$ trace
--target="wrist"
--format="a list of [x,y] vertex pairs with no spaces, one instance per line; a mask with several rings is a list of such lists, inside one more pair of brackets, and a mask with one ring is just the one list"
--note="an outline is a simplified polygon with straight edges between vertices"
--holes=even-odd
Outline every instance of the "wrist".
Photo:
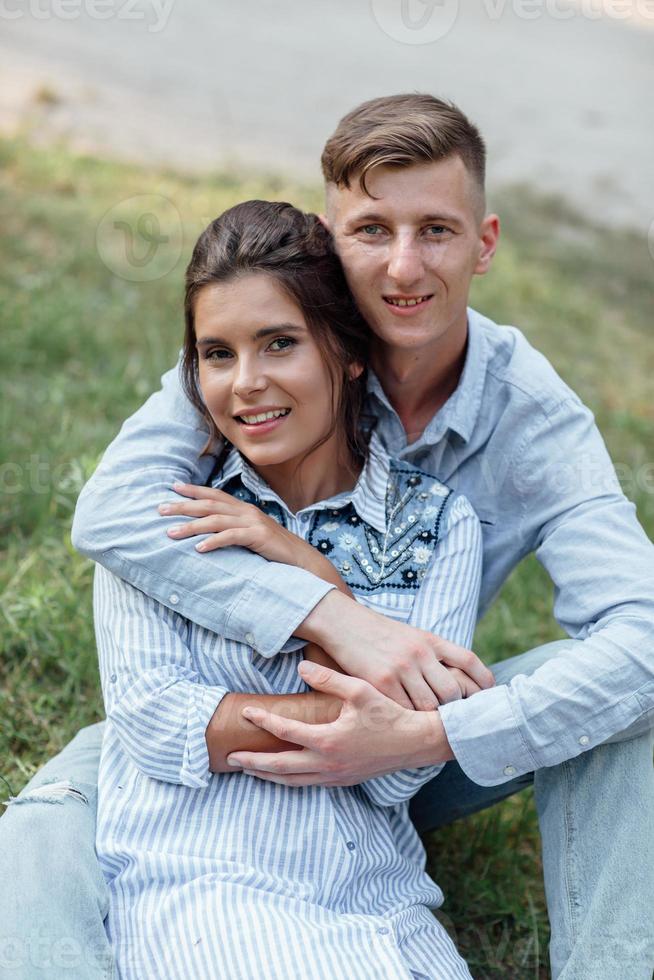
[[326,648],[331,648],[334,635],[335,623],[339,622],[340,617],[347,613],[356,602],[338,590],[334,588],[323,597],[299,625],[295,631],[295,635]]
[[416,711],[412,713],[416,726],[415,753],[412,758],[411,767],[421,767],[440,764],[456,759],[450,745],[439,710],[433,711]]

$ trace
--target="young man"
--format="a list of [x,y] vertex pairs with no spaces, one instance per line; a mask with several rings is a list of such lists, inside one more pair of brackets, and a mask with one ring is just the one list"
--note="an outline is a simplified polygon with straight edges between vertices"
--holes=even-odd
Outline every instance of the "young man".
[[[495,665],[495,686],[485,682],[476,656],[368,611],[302,570],[273,564],[243,550],[195,551],[195,535],[219,530],[211,511],[170,491],[172,482],[205,484],[212,461],[197,458],[207,436],[180,390],[177,371],[164,376],[163,387],[123,428],[80,498],[73,534],[79,549],[184,616],[273,656],[299,637],[318,642],[350,677],[318,666],[304,676],[315,687],[341,696],[345,709],[331,725],[313,727],[254,710],[252,719],[276,736],[305,747],[291,753],[234,753],[233,762],[265,778],[293,783],[350,784],[403,767],[453,760],[414,801],[414,820],[424,830],[495,802],[534,780],[543,845],[544,874],[552,931],[552,976],[566,980],[651,980],[654,952],[649,915],[654,903],[654,791],[651,723],[654,712],[654,551],[625,499],[591,414],[515,328],[500,327],[466,306],[472,277],[488,271],[497,243],[500,223],[484,206],[484,144],[461,111],[425,94],[372,100],[344,117],[325,148],[326,216],[353,293],[374,334],[368,402],[388,451],[420,466],[469,496],[481,520],[485,537],[481,614],[523,556],[534,551],[555,584],[555,616],[571,638]],[[93,809],[68,796],[61,808],[11,807],[0,826],[0,860],[11,869],[16,841],[30,834],[35,880],[18,897],[24,908],[37,909],[51,943],[83,922],[88,946],[100,950],[75,975],[103,976],[108,954],[102,940],[103,882],[91,859]],[[30,784],[59,777],[91,797],[99,747],[98,727],[87,730]],[[168,514],[198,517],[172,540],[155,507],[165,500]],[[16,923],[15,886],[2,909],[5,927],[27,943],[26,926]],[[44,895],[55,862],[61,867],[56,911]],[[473,697],[460,697],[471,690],[466,674],[482,681]],[[14,975],[57,977],[54,970]],[[47,834],[55,834],[56,846],[46,852]],[[82,882],[66,892],[65,879]]]

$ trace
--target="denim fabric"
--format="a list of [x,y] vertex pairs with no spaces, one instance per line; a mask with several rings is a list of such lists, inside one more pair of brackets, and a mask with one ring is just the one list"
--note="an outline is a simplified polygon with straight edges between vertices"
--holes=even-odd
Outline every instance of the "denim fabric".
[[95,852],[95,830],[97,803],[97,779],[103,724],[98,724],[81,730],[62,752],[47,763],[8,807],[0,822],[0,977],[4,980],[107,980],[114,976],[112,955],[102,923],[108,912],[109,896]]
[[[562,764],[521,775],[495,786],[480,786],[470,780],[456,762],[451,762],[413,798],[409,812],[418,830],[425,832],[486,808],[533,783],[541,836],[546,895],[551,928],[550,959],[553,980],[651,980],[654,973],[654,774],[652,763],[654,733],[646,717],[605,743]],[[529,675],[571,643],[561,640],[491,666],[498,683],[506,683],[519,674]]]

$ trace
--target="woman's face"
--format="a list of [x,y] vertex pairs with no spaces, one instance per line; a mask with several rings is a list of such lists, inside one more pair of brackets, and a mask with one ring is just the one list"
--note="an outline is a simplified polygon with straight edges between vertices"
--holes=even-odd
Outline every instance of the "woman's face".
[[[223,284],[213,284],[203,287],[196,298],[194,314],[200,386],[206,406],[219,430],[257,469],[299,462],[308,451],[329,432],[332,426],[339,389],[336,382],[333,393],[329,371],[299,307],[273,278],[263,274],[250,274]],[[332,455],[337,448],[335,433],[325,446]]]

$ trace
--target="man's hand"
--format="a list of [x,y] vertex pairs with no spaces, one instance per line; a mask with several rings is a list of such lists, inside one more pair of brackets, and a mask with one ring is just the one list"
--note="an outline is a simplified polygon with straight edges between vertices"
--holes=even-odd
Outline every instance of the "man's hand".
[[418,712],[401,707],[365,681],[334,672],[328,668],[303,661],[299,666],[300,675],[311,687],[341,700],[343,705],[337,719],[327,724],[307,724],[254,708],[245,708],[242,713],[248,720],[285,742],[303,746],[301,750],[276,753],[234,752],[228,758],[228,763],[258,777],[274,782],[295,786],[320,784],[328,786],[351,785],[397,770],[442,763],[454,758],[438,712]]
[[297,634],[318,644],[349,674],[367,681],[402,707],[431,712],[439,704],[462,698],[494,685],[493,674],[473,652],[425,631],[395,621],[371,610],[335,590],[322,599],[297,630]]

